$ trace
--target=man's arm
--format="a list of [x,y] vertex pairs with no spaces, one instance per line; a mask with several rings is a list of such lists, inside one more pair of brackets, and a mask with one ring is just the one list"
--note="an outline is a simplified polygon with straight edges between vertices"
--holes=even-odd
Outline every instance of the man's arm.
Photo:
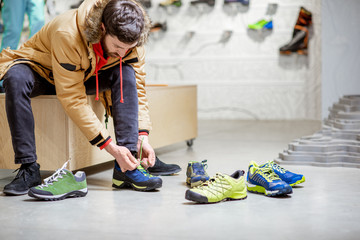
[[149,114],[148,100],[146,91],[145,86],[146,85],[145,80],[146,76],[145,69],[145,48],[143,47],[137,47],[136,52],[138,60],[137,62],[131,64],[135,72],[137,91],[138,91],[139,111],[138,117],[139,121],[139,129],[140,131],[145,130],[149,133],[149,132],[152,128],[151,120]]
[[68,32],[55,32],[53,37],[54,41],[52,44],[52,66],[57,97],[62,105],[66,113],[79,128],[87,138],[91,144],[100,147],[110,139],[109,133],[100,121],[87,101],[86,91],[83,80],[84,78],[84,70],[81,69],[80,63],[82,57],[88,57],[86,56],[80,56],[76,48],[72,42],[76,42]]
[[87,101],[86,89],[83,81],[84,73],[79,65],[81,57],[88,57],[86,56],[78,56],[76,49],[73,49],[70,44],[65,44],[70,42],[71,38],[67,33],[63,33],[59,32],[55,39],[59,42],[57,44],[53,44],[54,48],[52,49],[53,55],[52,61],[53,71],[57,96],[67,114],[80,129],[90,142],[90,143],[103,149],[103,148],[113,156],[119,164],[122,170],[123,171],[135,169],[139,164],[135,158],[127,148],[113,143],[107,130],[100,121]]
[[119,165],[123,173],[124,172],[128,170],[133,170],[138,167],[140,163],[132,154],[126,147],[120,146],[117,145],[111,142],[105,147],[105,150],[109,153],[115,158]]

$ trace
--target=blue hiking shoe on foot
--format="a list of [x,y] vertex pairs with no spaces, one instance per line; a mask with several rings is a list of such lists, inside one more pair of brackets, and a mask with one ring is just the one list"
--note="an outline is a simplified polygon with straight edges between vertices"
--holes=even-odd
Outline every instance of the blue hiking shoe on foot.
[[142,191],[148,191],[153,190],[157,188],[161,188],[162,186],[162,179],[158,177],[153,176],[146,170],[140,165],[134,170],[130,171],[122,172],[119,166],[115,160],[115,166],[113,174],[112,185],[113,187],[118,188],[124,188],[130,186],[135,190]]
[[187,174],[186,183],[192,188],[200,185],[204,182],[210,179],[210,178],[206,172],[205,170],[207,167],[207,160],[203,160],[202,162],[190,161],[188,164],[187,170]]
[[305,182],[305,177],[301,174],[297,174],[285,169],[273,161],[270,161],[265,164],[264,164],[259,167],[266,166],[264,167],[270,166],[273,170],[280,178],[291,186],[292,186]]
[[260,193],[264,194],[267,196],[278,196],[292,193],[292,187],[288,184],[280,179],[279,177],[273,170],[270,166],[258,166],[256,162],[252,161],[249,166],[247,177],[247,189],[249,192]]

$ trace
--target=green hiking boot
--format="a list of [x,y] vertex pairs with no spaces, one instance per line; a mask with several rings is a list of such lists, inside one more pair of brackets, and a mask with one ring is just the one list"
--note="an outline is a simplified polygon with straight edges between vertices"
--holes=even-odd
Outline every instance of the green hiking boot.
[[187,170],[187,174],[186,183],[192,188],[198,186],[209,179],[209,177],[205,170],[207,167],[207,160],[203,160],[202,162],[190,161],[188,164]]
[[187,200],[194,201],[200,203],[215,203],[228,200],[241,200],[247,198],[247,190],[244,177],[245,173],[243,170],[238,170],[229,176],[229,175],[218,173],[212,178],[201,185],[195,188],[189,189],[186,192],[185,197]]
[[73,176],[72,172],[66,169],[65,168],[68,162],[68,161],[51,176],[45,179],[43,184],[35,187],[30,188],[28,195],[35,198],[46,200],[60,200],[64,199],[68,197],[81,197],[86,196],[88,191],[87,188],[86,177],[85,172],[79,171]]

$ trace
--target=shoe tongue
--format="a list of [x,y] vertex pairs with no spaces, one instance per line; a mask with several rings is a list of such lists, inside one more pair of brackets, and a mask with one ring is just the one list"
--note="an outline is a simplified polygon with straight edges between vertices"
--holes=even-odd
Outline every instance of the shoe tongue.
[[136,168],[139,170],[145,170],[143,166],[141,164]]
[[198,173],[199,174],[205,174],[204,168],[202,164],[200,163],[194,163],[193,166],[194,172]]
[[202,167],[202,164],[198,162],[196,163],[194,163],[193,166],[198,167]]
[[269,175],[272,171],[273,172],[272,168],[270,167],[268,163],[266,163],[264,164],[259,166],[259,168],[261,168],[265,174]]
[[153,176],[144,168],[142,167],[144,166],[140,165],[137,167],[137,170],[141,171],[142,173],[151,177]]
[[260,165],[259,168],[264,168],[269,166],[269,164],[267,163]]

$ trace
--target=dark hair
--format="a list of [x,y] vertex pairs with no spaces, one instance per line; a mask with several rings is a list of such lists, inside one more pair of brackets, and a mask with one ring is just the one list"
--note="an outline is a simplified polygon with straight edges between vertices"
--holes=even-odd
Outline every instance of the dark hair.
[[128,0],[111,0],[104,9],[102,17],[102,22],[104,23],[105,29],[107,33],[118,38],[118,40],[124,43],[130,44],[134,43],[140,39],[145,24],[144,21],[144,15],[142,10],[134,1]]

